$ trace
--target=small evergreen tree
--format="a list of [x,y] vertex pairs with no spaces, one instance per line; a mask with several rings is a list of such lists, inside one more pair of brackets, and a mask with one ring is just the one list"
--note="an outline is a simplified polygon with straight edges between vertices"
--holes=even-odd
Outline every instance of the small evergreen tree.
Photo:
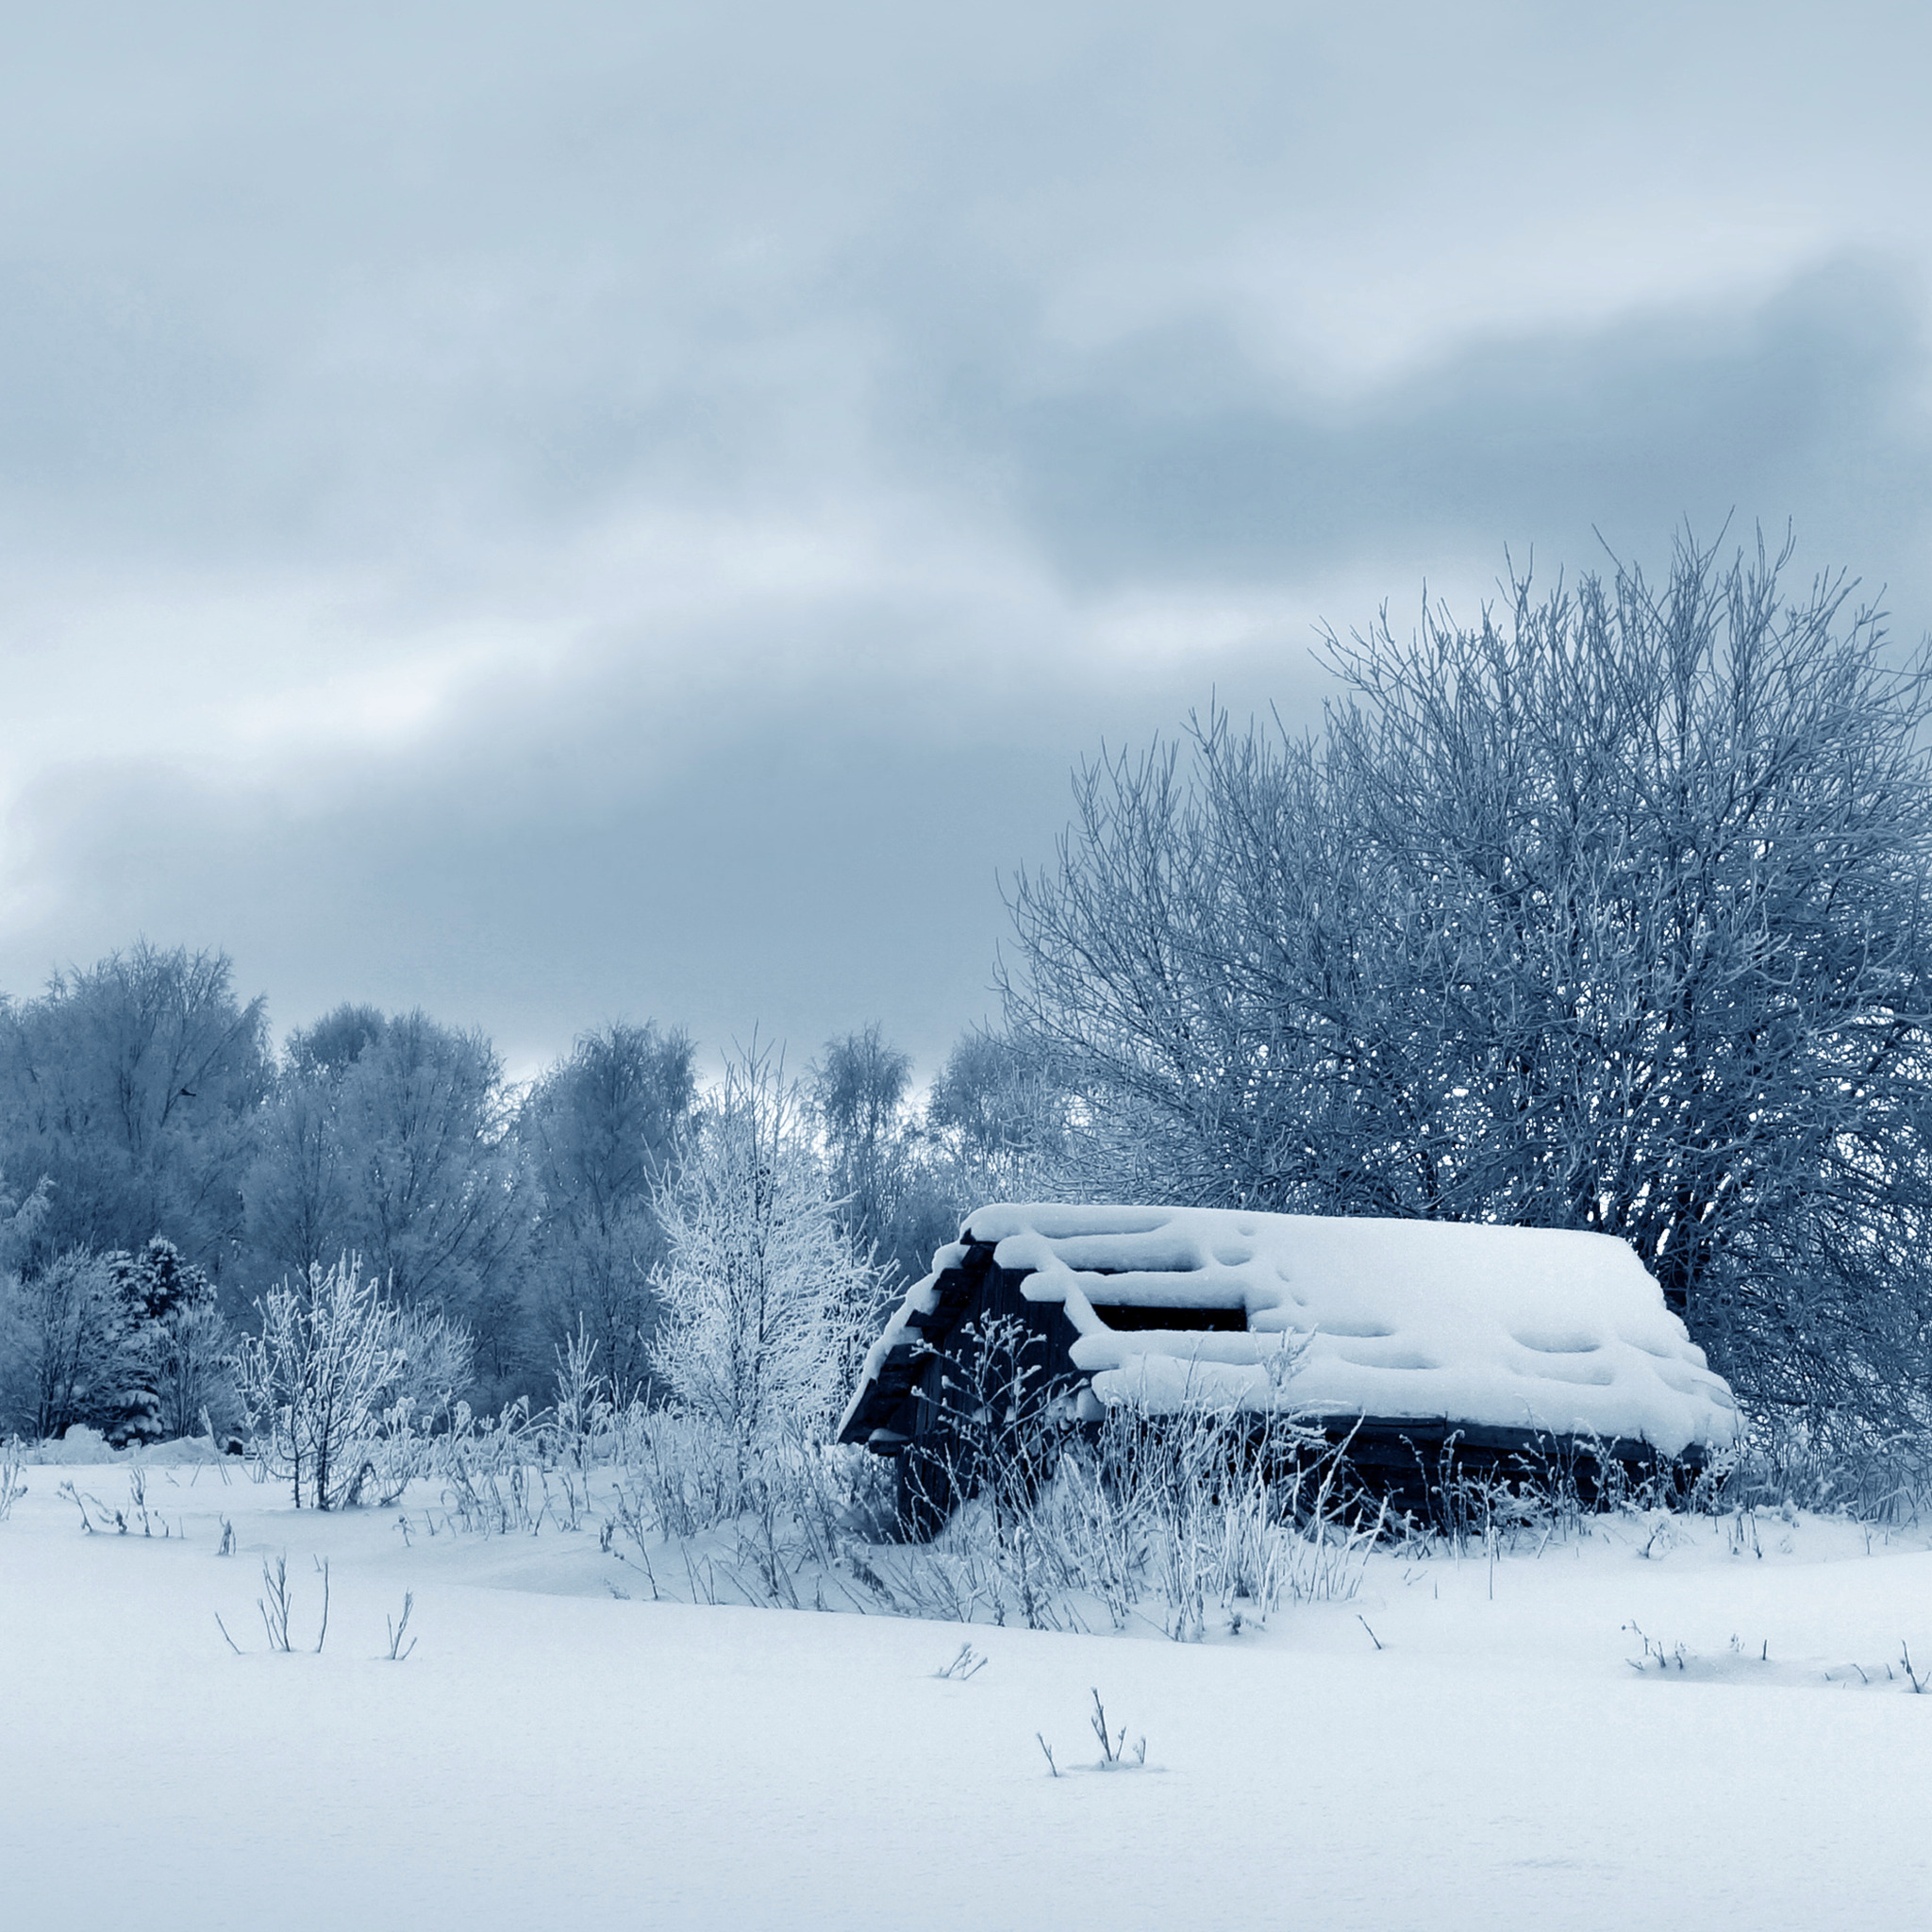
[[114,1293],[112,1383],[100,1406],[100,1423],[113,1446],[122,1447],[188,1433],[207,1404],[227,1351],[225,1330],[216,1308],[216,1291],[202,1270],[187,1264],[173,1242],[157,1234],[136,1257],[119,1253],[106,1257]]

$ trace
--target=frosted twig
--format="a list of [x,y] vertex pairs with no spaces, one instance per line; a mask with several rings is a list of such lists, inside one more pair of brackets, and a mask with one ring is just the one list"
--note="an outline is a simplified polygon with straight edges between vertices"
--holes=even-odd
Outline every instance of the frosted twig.
[[324,1598],[321,1621],[315,1654],[320,1655],[325,1644],[329,1614],[329,1565],[325,1559],[315,1558],[315,1566],[322,1577],[324,1588]]
[[405,1659],[415,1647],[416,1640],[409,1639],[406,1647],[404,1641],[408,1626],[413,1607],[413,1595],[406,1591],[400,1621],[392,1622],[386,1617],[389,1638],[388,1659],[397,1661]]

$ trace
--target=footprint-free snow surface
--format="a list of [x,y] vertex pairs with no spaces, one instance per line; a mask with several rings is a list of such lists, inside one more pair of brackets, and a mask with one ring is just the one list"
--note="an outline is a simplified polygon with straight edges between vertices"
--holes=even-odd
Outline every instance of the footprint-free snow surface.
[[[147,1470],[150,1537],[84,1532],[60,1481],[126,1512],[125,1468],[27,1468],[28,1492],[0,1526],[0,1922],[75,1932],[194,1932],[257,1924],[283,1932],[461,1932],[579,1926],[947,1932],[1267,1926],[1417,1932],[1494,1927],[1917,1931],[1932,1898],[1932,1696],[1911,1693],[1902,1660],[1932,1661],[1932,1559],[1925,1536],[1805,1516],[1602,1518],[1584,1531],[1373,1556],[1352,1600],[1290,1608],[1198,1644],[650,1600],[640,1571],[600,1549],[596,1525],[508,1538],[436,1533],[433,1493],[389,1511],[319,1517],[221,1468]],[[258,1609],[263,1555],[288,1557],[293,1654],[270,1653]],[[1131,1759],[1144,1736],[1146,1765],[1103,1772],[1088,1718],[1096,1688]],[[407,1590],[418,1648],[400,1663],[382,1656]],[[938,1675],[969,1639],[986,1663],[964,1680]],[[322,1560],[330,1566],[328,1635],[316,1655]],[[667,1553],[658,1581],[685,1594],[686,1572]]]

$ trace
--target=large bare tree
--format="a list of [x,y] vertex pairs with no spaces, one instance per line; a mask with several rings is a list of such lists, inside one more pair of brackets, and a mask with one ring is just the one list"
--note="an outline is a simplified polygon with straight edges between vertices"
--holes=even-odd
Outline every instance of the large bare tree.
[[1932,1224],[1932,1064],[1925,1028],[1932,963],[1932,799],[1925,751],[1926,660],[1894,663],[1878,620],[1835,577],[1787,595],[1784,556],[1718,557],[1683,541],[1660,586],[1630,568],[1539,598],[1526,582],[1473,627],[1433,611],[1406,641],[1386,622],[1327,648],[1343,688],[1320,734],[1302,739],[1211,714],[1184,744],[1091,764],[1077,774],[1077,817],[1053,867],[1021,879],[1011,900],[1022,958],[1005,979],[1010,1015],[1086,1093],[1103,1158],[1147,1189],[1185,1200],[1580,1227],[1630,1240],[1718,1360],[1759,1401],[1900,1414],[1924,1388],[1932,1300],[1921,1257]]

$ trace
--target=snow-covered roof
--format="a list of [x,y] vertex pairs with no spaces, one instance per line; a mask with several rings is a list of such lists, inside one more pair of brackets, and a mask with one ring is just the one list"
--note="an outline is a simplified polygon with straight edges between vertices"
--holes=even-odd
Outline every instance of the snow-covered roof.
[[[967,1243],[992,1244],[995,1266],[1026,1274],[1020,1291],[1027,1300],[1061,1303],[1076,1333],[1070,1354],[1102,1401],[1167,1409],[1191,1399],[1331,1416],[1358,1415],[1645,1441],[1666,1456],[1732,1443],[1740,1429],[1737,1405],[1633,1251],[1618,1239],[1590,1233],[1407,1220],[1319,1217],[1151,1207],[993,1205],[969,1216],[959,1243],[941,1249],[873,1349],[848,1423],[893,1348],[915,1340],[937,1304],[939,1275],[965,1257]],[[1094,1307],[1242,1310],[1243,1328],[1111,1327]]]

